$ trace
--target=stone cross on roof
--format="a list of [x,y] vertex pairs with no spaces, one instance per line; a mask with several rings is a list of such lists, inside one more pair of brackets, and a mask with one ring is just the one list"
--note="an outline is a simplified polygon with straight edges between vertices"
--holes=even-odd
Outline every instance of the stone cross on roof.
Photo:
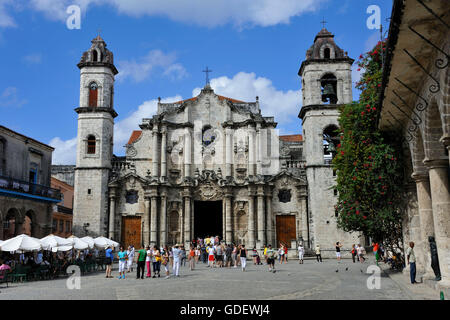
[[323,20],[320,22],[323,24],[323,28],[325,28],[325,24],[328,22],[324,20],[324,17]]
[[201,72],[205,72],[206,74],[206,85],[208,85],[210,83],[209,78],[209,73],[213,71],[211,70],[209,70],[207,66],[206,69]]

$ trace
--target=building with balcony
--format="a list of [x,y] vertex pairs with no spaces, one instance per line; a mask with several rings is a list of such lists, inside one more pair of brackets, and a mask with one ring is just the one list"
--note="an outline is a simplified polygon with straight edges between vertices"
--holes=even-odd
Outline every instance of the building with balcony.
[[43,237],[51,232],[51,226],[53,207],[60,202],[60,191],[50,187],[50,177],[52,153],[55,148],[0,125],[0,238],[4,240],[23,233],[36,237]]
[[60,191],[61,195],[61,202],[54,209],[52,216],[52,233],[58,236],[63,237],[69,237],[72,233],[73,209],[74,193],[74,189],[73,185],[71,185],[52,176],[51,179],[51,187]]

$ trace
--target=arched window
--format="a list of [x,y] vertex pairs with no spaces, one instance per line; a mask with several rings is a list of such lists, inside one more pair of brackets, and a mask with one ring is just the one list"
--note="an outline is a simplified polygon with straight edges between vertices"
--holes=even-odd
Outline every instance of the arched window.
[[92,51],[93,57],[92,61],[94,62],[97,62],[98,60],[98,54],[96,50],[94,50]]
[[90,154],[95,154],[96,152],[96,140],[95,136],[91,135],[89,135],[87,141],[87,153]]
[[324,53],[324,58],[326,59],[330,59],[330,57],[331,53],[330,48],[325,48]]
[[97,107],[98,99],[98,85],[94,82],[92,82],[89,86],[89,107]]
[[327,164],[331,164],[332,159],[333,159],[336,154],[336,150],[338,145],[340,142],[339,134],[339,130],[337,126],[335,125],[329,125],[324,129],[323,134],[323,141],[324,163]]
[[336,78],[333,74],[329,73],[323,76],[320,81],[321,87],[321,91],[322,101],[326,104],[336,104],[338,100],[337,93],[337,80]]

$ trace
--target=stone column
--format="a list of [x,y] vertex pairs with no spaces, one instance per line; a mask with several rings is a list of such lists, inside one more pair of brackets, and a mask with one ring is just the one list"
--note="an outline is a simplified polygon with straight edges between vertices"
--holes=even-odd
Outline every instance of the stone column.
[[302,195],[300,199],[301,207],[301,219],[302,223],[301,228],[301,232],[303,240],[303,244],[306,248],[306,244],[307,245],[309,240],[308,229],[307,209],[307,197],[306,195]]
[[257,198],[257,209],[258,215],[257,222],[258,236],[258,240],[262,246],[264,245],[266,241],[265,236],[265,210],[264,206],[265,202],[264,188],[261,186],[258,187]]
[[115,189],[111,188],[110,191],[109,197],[110,201],[109,223],[109,235],[108,235],[110,239],[114,239],[115,237],[115,200],[116,198]]
[[225,128],[226,142],[225,141],[226,147],[226,177],[232,176],[232,159],[233,147],[232,134],[232,130],[229,128]]
[[150,198],[147,196],[146,196],[144,201],[145,207],[143,226],[143,241],[142,241],[144,244],[146,246],[150,244],[150,234],[149,230],[150,222]]
[[250,176],[254,176],[255,174],[255,143],[254,138],[255,130],[253,126],[254,125],[249,124],[248,127],[249,144],[248,146],[249,150],[248,152],[249,156],[248,169],[248,175]]
[[158,199],[156,195],[152,195],[151,198],[151,210],[150,229],[150,245],[156,245],[157,241],[157,199]]
[[191,241],[191,213],[191,196],[189,190],[185,190],[183,193],[185,207],[184,205],[184,242],[187,243]]
[[185,128],[184,139],[184,176],[186,177],[190,177],[191,173],[190,174],[191,162],[191,137],[190,133],[189,128]]
[[232,239],[232,194],[228,192],[225,196],[225,207],[226,223],[225,242],[227,243],[231,243]]
[[257,154],[256,152],[257,158],[257,175],[262,175],[262,148],[261,129],[261,124],[259,123],[257,123],[256,131],[257,133]]
[[161,181],[166,181],[167,173],[167,131],[166,126],[163,126],[162,130],[161,147]]
[[164,246],[165,245],[167,244],[167,197],[167,192],[163,191],[160,198],[161,199],[160,212],[160,245]]
[[249,188],[248,199],[248,224],[247,229],[248,227],[248,248],[253,248],[255,245],[255,226],[254,205],[254,191],[250,189]]
[[434,273],[431,267],[431,257],[430,248],[428,240],[428,236],[434,236],[434,230],[433,215],[431,193],[428,174],[413,173],[412,176],[416,183],[418,205],[420,224],[420,241],[417,245],[418,250],[417,251],[418,255],[423,256],[424,269],[425,273],[423,276],[424,279],[431,279],[435,278]]
[[156,125],[153,126],[152,139],[152,147],[153,151],[152,158],[152,168],[154,178],[159,176],[158,169],[158,126]]
[[267,216],[266,214],[267,220],[267,235],[266,233],[267,244],[272,244],[270,245],[274,246],[274,240],[273,236],[274,228],[273,221],[272,202],[272,195],[270,190],[266,195],[266,202]]
[[449,164],[447,159],[443,160],[425,160],[424,163],[429,169],[430,186],[432,202],[433,218],[436,242],[439,258],[439,263],[442,279],[438,284],[444,287],[450,287],[450,197],[448,176]]

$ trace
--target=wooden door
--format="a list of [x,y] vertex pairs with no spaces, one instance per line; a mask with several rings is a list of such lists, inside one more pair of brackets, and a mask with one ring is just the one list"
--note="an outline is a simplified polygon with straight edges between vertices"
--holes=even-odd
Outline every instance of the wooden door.
[[289,249],[291,246],[291,241],[296,239],[296,230],[295,215],[277,215],[276,218],[277,245],[276,243],[277,248],[280,244],[280,242],[285,244]]
[[129,245],[133,245],[137,249],[141,247],[141,217],[128,216],[122,218],[122,241],[121,245],[123,245],[126,249]]

